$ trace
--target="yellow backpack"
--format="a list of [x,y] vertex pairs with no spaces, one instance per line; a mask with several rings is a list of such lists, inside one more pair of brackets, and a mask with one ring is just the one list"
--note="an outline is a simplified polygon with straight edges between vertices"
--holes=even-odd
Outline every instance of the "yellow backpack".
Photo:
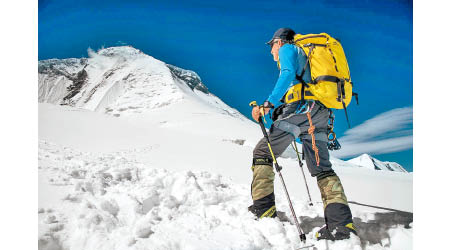
[[[302,49],[307,56],[308,63],[304,67],[301,75],[296,78],[302,82],[288,89],[285,96],[285,103],[290,103],[298,100],[307,99],[318,100],[328,108],[341,109],[345,109],[346,115],[347,116],[346,108],[350,103],[353,95],[356,96],[356,101],[358,102],[357,94],[352,92],[353,83],[351,82],[350,72],[345,54],[340,42],[324,32],[319,34],[309,34],[305,35],[297,34],[294,37],[294,44]],[[309,63],[311,76],[311,82],[307,83],[303,82],[302,78]]]

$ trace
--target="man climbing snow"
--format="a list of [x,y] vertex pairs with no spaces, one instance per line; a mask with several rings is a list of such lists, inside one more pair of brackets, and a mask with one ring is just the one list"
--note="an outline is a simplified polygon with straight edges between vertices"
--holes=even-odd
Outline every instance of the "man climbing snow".
[[[352,215],[341,181],[332,168],[327,147],[327,126],[331,111],[319,101],[305,98],[289,103],[283,101],[287,98],[285,94],[289,88],[301,82],[310,83],[311,79],[310,68],[307,62],[308,57],[303,50],[293,44],[295,32],[288,28],[280,28],[274,34],[272,38],[267,44],[271,46],[271,52],[280,69],[280,74],[272,93],[264,103],[264,110],[266,115],[273,108],[275,108],[272,115],[273,124],[270,128],[269,135],[271,145],[275,158],[279,157],[292,142],[295,138],[292,133],[286,132],[286,127],[279,124],[290,124],[299,127],[301,132],[299,136],[302,142],[304,155],[308,169],[311,175],[317,179],[323,202],[326,225],[320,229],[316,235],[317,239],[341,240],[349,238],[351,233],[356,234],[353,224]],[[263,137],[256,146],[253,152],[253,162],[252,166],[253,178],[251,189],[253,205],[248,208],[258,218],[277,216],[275,204],[273,160],[267,144],[267,140]],[[260,108],[255,106],[252,111],[252,116],[257,122],[260,117]]]

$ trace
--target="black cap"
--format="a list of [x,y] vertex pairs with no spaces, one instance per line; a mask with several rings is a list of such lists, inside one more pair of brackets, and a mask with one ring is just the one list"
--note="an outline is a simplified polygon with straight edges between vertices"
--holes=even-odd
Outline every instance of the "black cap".
[[280,39],[283,41],[290,41],[294,39],[295,32],[292,29],[288,28],[279,28],[274,34],[272,38],[269,42],[265,43],[271,45],[275,39]]

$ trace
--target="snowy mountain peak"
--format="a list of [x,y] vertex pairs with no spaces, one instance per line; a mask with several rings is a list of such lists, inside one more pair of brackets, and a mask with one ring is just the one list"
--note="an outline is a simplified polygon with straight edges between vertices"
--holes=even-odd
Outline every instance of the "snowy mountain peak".
[[[103,48],[98,51],[97,54],[100,55],[111,57],[118,56],[128,57],[145,56],[145,54],[141,51],[131,46],[116,46],[118,47],[113,47]],[[94,52],[91,50],[89,50],[89,52]]]
[[359,166],[371,169],[380,170],[392,171],[399,172],[407,172],[400,164],[393,162],[383,162],[365,153],[365,154],[360,155],[360,156],[347,161],[347,162],[352,163]]
[[121,46],[100,49],[96,52],[88,48],[88,58],[53,59],[39,61],[39,102],[73,106],[94,111],[106,113],[116,116],[139,113],[171,105],[179,102],[188,100],[196,102],[201,102],[218,110],[218,112],[242,118],[241,114],[224,103],[218,98],[209,92],[207,87],[203,84],[197,73],[167,64],[154,58],[131,46]]

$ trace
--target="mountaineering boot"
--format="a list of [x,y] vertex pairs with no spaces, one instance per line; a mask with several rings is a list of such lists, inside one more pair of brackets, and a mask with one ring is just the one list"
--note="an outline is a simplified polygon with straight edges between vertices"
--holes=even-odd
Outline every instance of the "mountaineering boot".
[[256,206],[252,205],[248,207],[248,210],[256,216],[258,220],[259,219],[264,218],[264,217],[273,218],[277,217],[277,213],[275,205],[274,205],[267,209],[261,208],[259,209],[254,207]]
[[248,208],[250,212],[256,215],[258,219],[265,217],[270,217],[272,218],[277,216],[275,204],[274,187],[274,181],[275,175],[273,171],[272,161],[268,159],[254,159],[253,161],[254,165],[252,166],[253,176],[253,180],[251,186],[251,192],[253,201],[253,205]]
[[317,240],[324,239],[335,240],[348,239],[351,233],[357,234],[353,224],[352,216],[342,184],[338,176],[333,171],[322,175],[318,179],[318,185],[321,193],[324,206],[324,214],[326,225],[319,230],[316,234]]
[[328,229],[326,223],[325,225],[321,227],[321,229],[317,232],[316,232],[315,236],[317,240],[323,240],[321,239],[330,240],[334,240],[334,238],[330,231]]
[[347,225],[343,226],[336,226],[334,229],[330,230],[326,225],[321,228],[316,234],[315,236],[317,240],[322,240],[322,239],[335,241],[336,240],[340,240],[349,239],[351,233],[357,235],[355,228],[353,224],[354,223],[348,223]]
[[264,218],[265,217],[274,218],[278,215],[277,214],[275,203],[275,197],[273,191],[272,193],[260,199],[254,201],[254,204],[248,207],[248,210],[254,214],[257,218],[258,219]]

